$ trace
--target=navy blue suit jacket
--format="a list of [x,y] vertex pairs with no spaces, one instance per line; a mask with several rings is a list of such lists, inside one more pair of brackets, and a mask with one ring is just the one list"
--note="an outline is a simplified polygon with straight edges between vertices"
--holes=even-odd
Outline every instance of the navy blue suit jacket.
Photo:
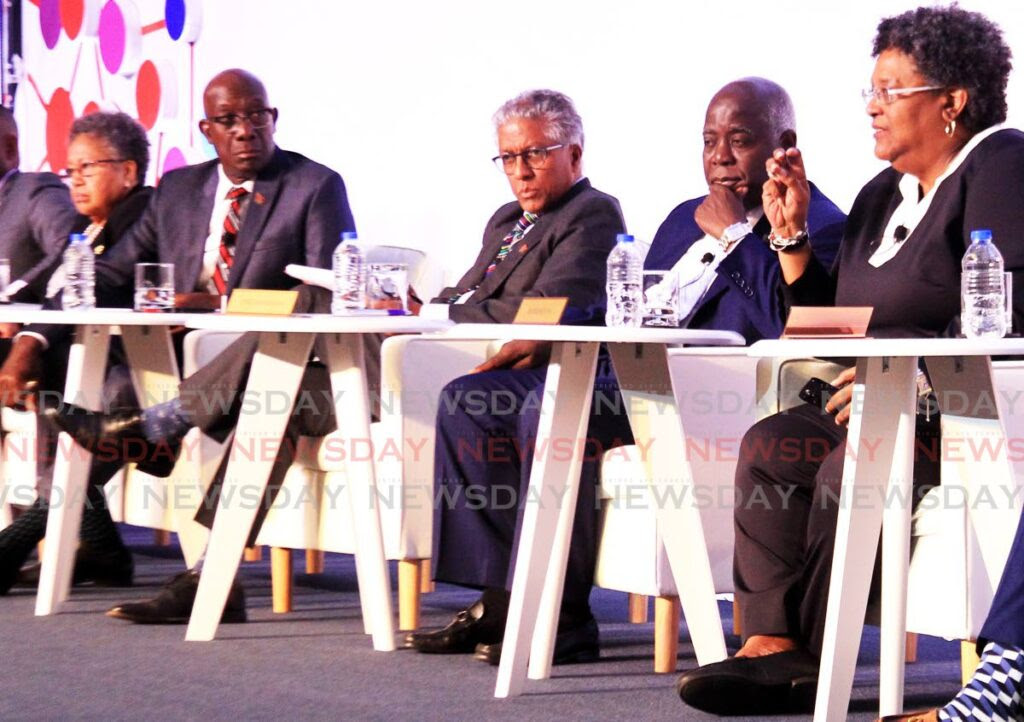
[[[779,337],[784,326],[786,310],[781,289],[781,273],[776,254],[768,246],[766,240],[770,227],[766,218],[762,218],[752,233],[739,243],[717,268],[717,277],[691,314],[686,325],[692,328],[731,330],[743,335],[748,344],[764,338]],[[666,270],[671,268],[693,244],[705,235],[694,220],[694,213],[703,200],[703,196],[684,202],[673,210],[659,228],[644,263],[647,270]],[[830,267],[838,251],[847,216],[811,183],[811,199],[808,217],[808,228],[814,253],[826,269]]]

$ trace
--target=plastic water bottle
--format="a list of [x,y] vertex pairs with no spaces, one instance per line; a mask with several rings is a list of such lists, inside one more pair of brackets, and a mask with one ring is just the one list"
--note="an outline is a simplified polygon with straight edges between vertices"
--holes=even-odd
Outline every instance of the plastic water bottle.
[[961,281],[961,321],[963,333],[968,337],[1003,337],[1007,329],[1006,306],[1002,256],[992,241],[991,230],[973,230],[971,234],[971,243],[963,257]]
[[365,308],[366,263],[362,248],[357,241],[357,234],[353,232],[342,232],[341,241],[333,254],[333,264],[334,284],[331,310],[333,315],[343,315],[352,311]]
[[643,309],[642,304],[642,260],[640,251],[632,235],[618,233],[616,245],[608,256],[606,289],[607,299],[606,325],[610,327],[637,327],[641,325]]
[[91,310],[95,308],[95,255],[85,234],[71,234],[69,243],[63,255],[63,266],[65,277],[65,284],[62,294],[62,309],[67,310]]

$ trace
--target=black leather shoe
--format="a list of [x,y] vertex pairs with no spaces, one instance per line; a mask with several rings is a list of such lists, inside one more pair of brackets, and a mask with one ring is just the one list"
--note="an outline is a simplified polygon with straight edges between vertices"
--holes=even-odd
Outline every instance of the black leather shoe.
[[[125,548],[101,552],[82,542],[76,553],[72,584],[77,585],[92,583],[102,587],[130,587],[133,583],[134,566],[131,553]],[[41,568],[39,561],[21,567],[16,583],[19,586],[38,587]]]
[[683,702],[694,708],[720,715],[760,715],[813,712],[819,665],[818,659],[804,650],[795,650],[758,657],[729,659],[695,669],[682,675],[677,682],[677,690]]
[[[561,629],[557,632],[553,658],[553,665],[559,665],[592,662],[599,659],[599,633],[596,621],[592,617],[581,625],[565,629]],[[502,650],[502,642],[487,644],[477,644],[473,658],[495,666],[499,664]]]
[[173,468],[181,447],[181,439],[171,439],[154,443],[145,438],[142,428],[143,411],[137,409],[125,410],[108,413],[95,412],[67,403],[45,407],[41,415],[61,431],[67,432],[77,444],[94,455],[101,461],[128,463],[135,462],[140,470],[153,475],[167,477]]
[[[184,624],[188,622],[191,614],[199,581],[199,573],[192,571],[187,571],[172,578],[153,599],[141,602],[124,604],[113,608],[106,613],[109,617],[126,620],[139,624]],[[244,591],[236,580],[232,585],[220,623],[241,623],[247,621]]]
[[408,633],[404,640],[404,646],[428,654],[447,654],[472,653],[478,644],[490,644],[500,641],[504,633],[505,615],[488,614],[482,599],[464,610],[460,611],[446,627],[436,630]]

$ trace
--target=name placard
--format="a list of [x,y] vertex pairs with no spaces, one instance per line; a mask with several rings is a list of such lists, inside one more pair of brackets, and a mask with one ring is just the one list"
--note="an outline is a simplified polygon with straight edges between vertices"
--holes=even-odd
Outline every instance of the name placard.
[[528,324],[557,325],[561,320],[568,303],[568,297],[548,297],[544,298],[524,298],[512,323],[516,324]]
[[230,296],[227,306],[226,312],[230,314],[271,315],[291,315],[297,300],[298,292],[290,290],[235,289]]
[[872,313],[873,307],[796,307],[791,308],[787,322],[781,337],[787,338],[865,337]]

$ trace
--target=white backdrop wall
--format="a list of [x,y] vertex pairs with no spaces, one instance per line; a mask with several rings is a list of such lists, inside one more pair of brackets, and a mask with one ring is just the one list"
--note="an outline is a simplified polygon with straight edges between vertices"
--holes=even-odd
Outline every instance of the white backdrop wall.
[[[917,5],[902,1],[817,2],[737,0],[729,3],[657,2],[653,0],[522,0],[500,4],[466,0],[352,2],[347,0],[249,0],[243,3],[188,0],[189,19],[202,21],[194,47],[152,29],[142,37],[140,58],[155,60],[166,89],[176,90],[180,103],[168,103],[166,90],[152,135],[154,148],[180,147],[191,163],[211,154],[194,127],[203,85],[215,72],[239,65],[264,78],[272,103],[280,108],[277,142],[332,166],[344,176],[361,236],[371,242],[407,245],[428,250],[452,278],[476,256],[483,224],[498,205],[512,198],[502,174],[488,161],[495,151],[490,115],[504,99],[530,87],[551,87],[572,95],[583,117],[586,135],[585,170],[596,186],[620,198],[631,231],[648,241],[669,210],[684,199],[702,194],[701,131],[707,99],[726,81],[749,74],[770,77],[790,89],[797,110],[799,139],[813,180],[845,209],[861,185],[883,166],[872,156],[869,123],[858,91],[869,84],[871,40],[879,18]],[[23,168],[46,167],[46,102],[58,87],[68,88],[75,115],[90,101],[136,114],[134,66],[108,73],[99,64],[98,39],[82,31],[72,39],[65,30],[50,49],[40,33],[40,3],[22,0],[25,68],[35,83],[21,82],[15,108],[22,128]],[[1024,126],[1021,73],[1024,69],[1024,2],[962,2],[999,22],[1022,67],[1010,82],[1010,124]],[[165,0],[115,0],[123,12],[145,26],[163,17]],[[85,13],[106,3],[84,0]]]

